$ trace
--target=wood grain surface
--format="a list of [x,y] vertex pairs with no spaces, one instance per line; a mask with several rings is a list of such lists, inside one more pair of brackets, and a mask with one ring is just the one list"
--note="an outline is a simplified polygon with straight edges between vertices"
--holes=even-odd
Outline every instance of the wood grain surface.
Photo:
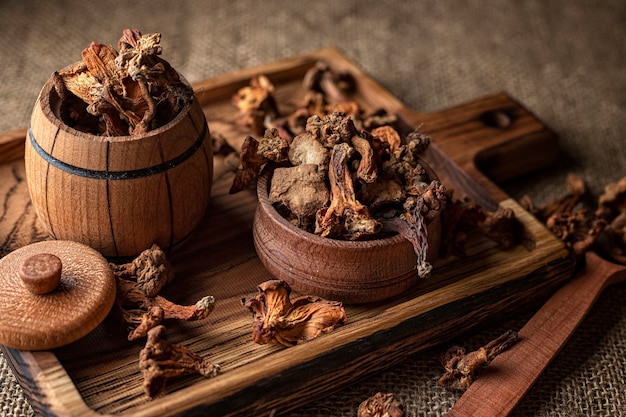
[[[84,338],[54,351],[28,352],[5,347],[1,348],[37,413],[62,416],[95,415],[147,416],[186,415],[259,415],[288,411],[336,390],[362,377],[400,362],[410,355],[510,313],[538,305],[572,275],[574,262],[562,244],[546,228],[499,189],[480,171],[478,161],[488,168],[485,172],[509,179],[553,161],[556,138],[538,119],[504,93],[432,114],[420,114],[405,108],[399,101],[334,49],[325,49],[307,55],[211,79],[194,85],[213,134],[220,133],[238,150],[247,133],[241,126],[229,98],[255,74],[267,74],[277,88],[277,98],[281,111],[288,112],[302,96],[300,82],[307,69],[322,59],[334,68],[349,71],[358,79],[354,98],[368,111],[382,107],[401,116],[407,129],[422,122],[434,141],[427,159],[447,187],[454,189],[455,197],[467,196],[490,209],[500,205],[513,209],[535,244],[532,248],[520,245],[504,252],[493,243],[476,235],[468,242],[466,258],[445,257],[435,262],[433,276],[401,295],[387,301],[363,305],[346,305],[348,324],[313,341],[290,348],[255,345],[251,340],[252,317],[241,307],[241,298],[256,294],[256,284],[271,278],[255,254],[252,238],[252,222],[257,200],[253,188],[235,195],[228,194],[233,175],[221,157],[215,156],[215,172],[211,203],[206,216],[185,246],[169,255],[177,277],[162,293],[175,302],[191,304],[207,294],[216,297],[216,309],[205,321],[189,323],[167,322],[167,340],[182,344],[222,367],[222,374],[209,380],[191,376],[171,381],[165,397],[150,402],[143,394],[137,363],[141,342],[129,343],[121,324],[111,316]],[[0,219],[0,255],[32,241],[46,239],[27,198],[23,162],[13,154],[0,162],[0,193],[8,210]],[[538,144],[545,146],[546,152],[529,166],[500,166],[515,159],[507,153],[536,151]],[[0,148],[17,149],[17,142],[0,135]]]

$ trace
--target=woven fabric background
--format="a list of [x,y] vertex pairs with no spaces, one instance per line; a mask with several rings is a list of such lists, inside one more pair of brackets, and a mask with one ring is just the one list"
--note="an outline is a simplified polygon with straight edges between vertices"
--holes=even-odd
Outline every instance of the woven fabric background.
[[[575,172],[584,179],[595,198],[606,184],[626,175],[626,5],[623,0],[504,0],[423,2],[403,1],[242,1],[152,1],[0,0],[0,131],[25,127],[40,88],[52,72],[80,59],[80,51],[94,41],[116,45],[123,28],[139,28],[143,33],[162,32],[165,58],[191,82],[334,45],[413,110],[429,112],[461,104],[502,90],[521,102],[559,135],[563,162],[543,172],[501,186],[516,199],[529,193],[539,204],[563,193],[566,172]],[[626,416],[626,305],[626,286],[619,284],[601,296],[593,310],[562,351],[515,411],[515,416]],[[358,404],[378,391],[394,392],[405,406],[407,416],[444,416],[459,396],[436,386],[441,370],[435,358],[439,348],[408,357],[405,362],[286,415],[290,417],[355,416]],[[0,357],[0,414],[4,416],[29,416],[34,415],[4,358]],[[527,313],[453,341],[473,350],[509,328],[519,329],[528,317]]]

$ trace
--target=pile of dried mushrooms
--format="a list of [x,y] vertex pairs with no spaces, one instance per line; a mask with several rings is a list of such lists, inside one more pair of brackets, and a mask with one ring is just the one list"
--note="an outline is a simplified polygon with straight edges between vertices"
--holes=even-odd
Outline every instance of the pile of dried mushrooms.
[[93,42],[82,53],[82,60],[67,68],[54,73],[52,78],[54,87],[61,100],[59,117],[67,125],[81,131],[102,136],[121,136],[141,134],[167,124],[193,99],[193,89],[183,81],[176,70],[166,61],[158,56],[162,54],[161,34],[157,33],[142,35],[139,30],[125,29],[118,43],[119,52],[109,45]]

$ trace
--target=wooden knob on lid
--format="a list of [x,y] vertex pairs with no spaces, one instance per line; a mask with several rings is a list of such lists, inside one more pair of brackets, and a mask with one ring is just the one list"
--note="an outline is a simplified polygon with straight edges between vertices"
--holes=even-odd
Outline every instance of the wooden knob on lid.
[[116,293],[114,276],[107,261],[100,253],[86,245],[71,241],[51,240],[31,244],[20,248],[0,259],[0,344],[23,350],[40,350],[56,348],[73,342],[89,333],[103,321],[113,305]]
[[19,275],[26,288],[33,294],[46,294],[56,289],[59,285],[61,280],[62,264],[61,260],[55,255],[47,253],[41,253],[28,257],[22,264],[19,271]]

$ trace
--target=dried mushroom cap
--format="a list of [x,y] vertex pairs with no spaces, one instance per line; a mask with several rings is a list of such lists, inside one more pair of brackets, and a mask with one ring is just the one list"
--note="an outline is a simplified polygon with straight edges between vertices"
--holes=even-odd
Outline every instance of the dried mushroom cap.
[[353,120],[344,113],[336,112],[328,115],[322,118],[318,116],[312,116],[307,120],[306,131],[312,134],[327,148],[331,149],[337,144],[350,141],[352,137],[359,135]]
[[404,202],[405,196],[402,187],[398,182],[391,180],[380,180],[375,182],[363,185],[358,195],[361,202],[367,205],[371,212],[375,213],[382,209],[392,207],[396,207]]
[[276,168],[273,173],[269,195],[269,199],[271,203],[279,203],[286,207],[295,218],[295,225],[307,230],[307,225],[314,221],[317,211],[328,204],[329,196],[329,192],[325,182],[323,174],[321,174],[317,165],[311,164],[306,164],[293,167],[281,168]]
[[275,87],[267,77],[263,75],[260,75],[252,78],[249,85],[241,88],[237,92],[232,98],[233,103],[242,111],[257,110],[268,104],[268,100],[273,100],[273,96],[275,92]]
[[402,142],[401,138],[397,131],[391,126],[386,125],[375,128],[371,132],[372,136],[384,143],[388,143],[391,152],[395,152],[395,150],[399,148]]
[[261,283],[258,287],[258,294],[248,299],[243,299],[242,303],[252,313],[254,322],[252,336],[253,340],[259,344],[280,344],[286,346],[291,346],[309,341],[344,324],[347,319],[343,305],[339,302],[324,300],[318,297],[305,296],[297,299],[292,303],[290,299],[291,289],[285,281],[279,280],[272,280]]
[[142,252],[133,260],[129,263],[118,265],[109,263],[116,276],[124,279],[136,281],[140,289],[149,297],[155,297],[164,286],[174,278],[174,271],[165,254],[158,245],[154,245],[150,248]]
[[331,190],[331,202],[328,208],[321,209],[318,213],[317,227],[315,233],[323,237],[336,238],[343,238],[351,240],[358,240],[367,236],[376,235],[382,228],[382,224],[376,220],[372,218],[366,206],[357,201],[350,171],[348,167],[348,162],[354,150],[346,143],[340,143],[333,148],[329,170],[329,178]]
[[289,146],[289,160],[293,165],[314,164],[320,167],[320,170],[324,171],[327,170],[330,156],[327,149],[309,132],[305,132],[296,136]]

